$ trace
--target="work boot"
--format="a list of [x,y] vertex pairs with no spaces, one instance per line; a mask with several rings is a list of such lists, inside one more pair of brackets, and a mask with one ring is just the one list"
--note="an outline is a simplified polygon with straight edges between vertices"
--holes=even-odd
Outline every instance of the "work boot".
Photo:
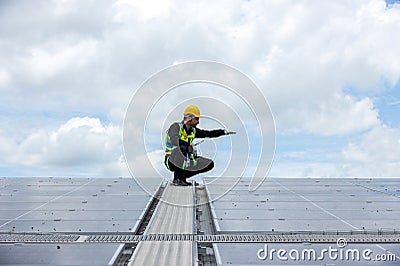
[[179,186],[188,186],[190,185],[185,182],[181,180],[179,180],[177,181]]
[[188,186],[191,186],[192,184],[192,183],[185,180],[182,180],[182,184],[183,183]]
[[175,172],[174,170],[174,175],[173,182],[171,182],[175,185],[179,185],[177,186],[181,185],[181,181],[183,173],[181,172],[176,170]]

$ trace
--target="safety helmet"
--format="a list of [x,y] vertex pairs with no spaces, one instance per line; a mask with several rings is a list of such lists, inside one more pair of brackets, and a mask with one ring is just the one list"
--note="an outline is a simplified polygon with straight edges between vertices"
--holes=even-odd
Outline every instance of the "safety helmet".
[[189,106],[185,109],[184,114],[185,115],[193,115],[194,117],[198,117],[198,118],[202,117],[200,115],[200,111],[198,107],[193,105]]

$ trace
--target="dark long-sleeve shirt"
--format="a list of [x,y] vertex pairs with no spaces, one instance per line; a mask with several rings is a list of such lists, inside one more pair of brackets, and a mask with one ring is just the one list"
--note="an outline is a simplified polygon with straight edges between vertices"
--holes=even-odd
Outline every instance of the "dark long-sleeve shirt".
[[[192,148],[189,142],[183,141],[185,140],[180,139],[179,133],[181,128],[179,122],[176,122],[172,124],[168,130],[168,134],[170,139],[171,144],[176,147],[179,147],[181,152],[181,153],[178,154],[185,155],[192,152]],[[211,138],[218,137],[224,135],[225,135],[225,131],[223,129],[207,130],[196,128],[194,138]],[[188,135],[192,134],[192,130],[188,132],[187,128],[183,124],[183,129],[186,131],[187,135]],[[176,151],[172,153],[174,159],[177,156]],[[178,156],[181,157],[183,156]]]

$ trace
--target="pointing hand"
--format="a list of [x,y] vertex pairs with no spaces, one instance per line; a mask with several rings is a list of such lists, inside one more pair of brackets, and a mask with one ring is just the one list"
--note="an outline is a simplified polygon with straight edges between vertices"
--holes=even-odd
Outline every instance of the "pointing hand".
[[225,130],[224,133],[225,131],[225,135],[236,134],[236,132],[235,131],[231,131]]

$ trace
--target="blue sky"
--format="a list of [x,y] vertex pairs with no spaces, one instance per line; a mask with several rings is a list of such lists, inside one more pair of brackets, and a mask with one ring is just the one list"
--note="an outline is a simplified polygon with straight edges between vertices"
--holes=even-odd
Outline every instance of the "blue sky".
[[398,0],[386,0],[387,6],[390,6],[391,5],[400,3],[400,1]]
[[[276,121],[276,155],[270,174],[274,176],[400,176],[400,73],[400,1],[388,0],[316,1],[311,6],[309,1],[204,1],[197,3],[185,1],[131,1],[125,0],[105,1],[71,1],[2,1],[0,5],[0,176],[129,176],[124,159],[122,144],[123,119],[129,101],[136,90],[147,78],[164,68],[179,62],[194,60],[210,60],[228,64],[238,69],[253,79],[268,100]],[[246,127],[252,127],[247,111],[235,98],[221,91],[201,89],[197,94],[212,95],[215,100],[234,106]],[[153,124],[162,123],[164,114],[190,97],[190,93],[178,92],[167,97],[166,104],[159,106]],[[223,174],[222,167],[226,165],[229,146],[225,140],[215,140],[217,150],[215,175]],[[161,143],[151,143],[149,156],[162,168]],[[252,128],[247,128],[251,132],[249,141],[253,148],[259,142]],[[222,114],[218,119],[227,124],[234,118],[228,114]],[[257,152],[252,152],[249,167],[253,167]],[[206,127],[215,125],[204,120],[199,125]],[[247,140],[244,134],[236,136],[240,142]],[[206,113],[211,106],[204,104],[200,108]],[[180,119],[180,111],[176,110],[172,115]],[[246,152],[240,149],[233,156]],[[162,134],[156,127],[153,133]]]

